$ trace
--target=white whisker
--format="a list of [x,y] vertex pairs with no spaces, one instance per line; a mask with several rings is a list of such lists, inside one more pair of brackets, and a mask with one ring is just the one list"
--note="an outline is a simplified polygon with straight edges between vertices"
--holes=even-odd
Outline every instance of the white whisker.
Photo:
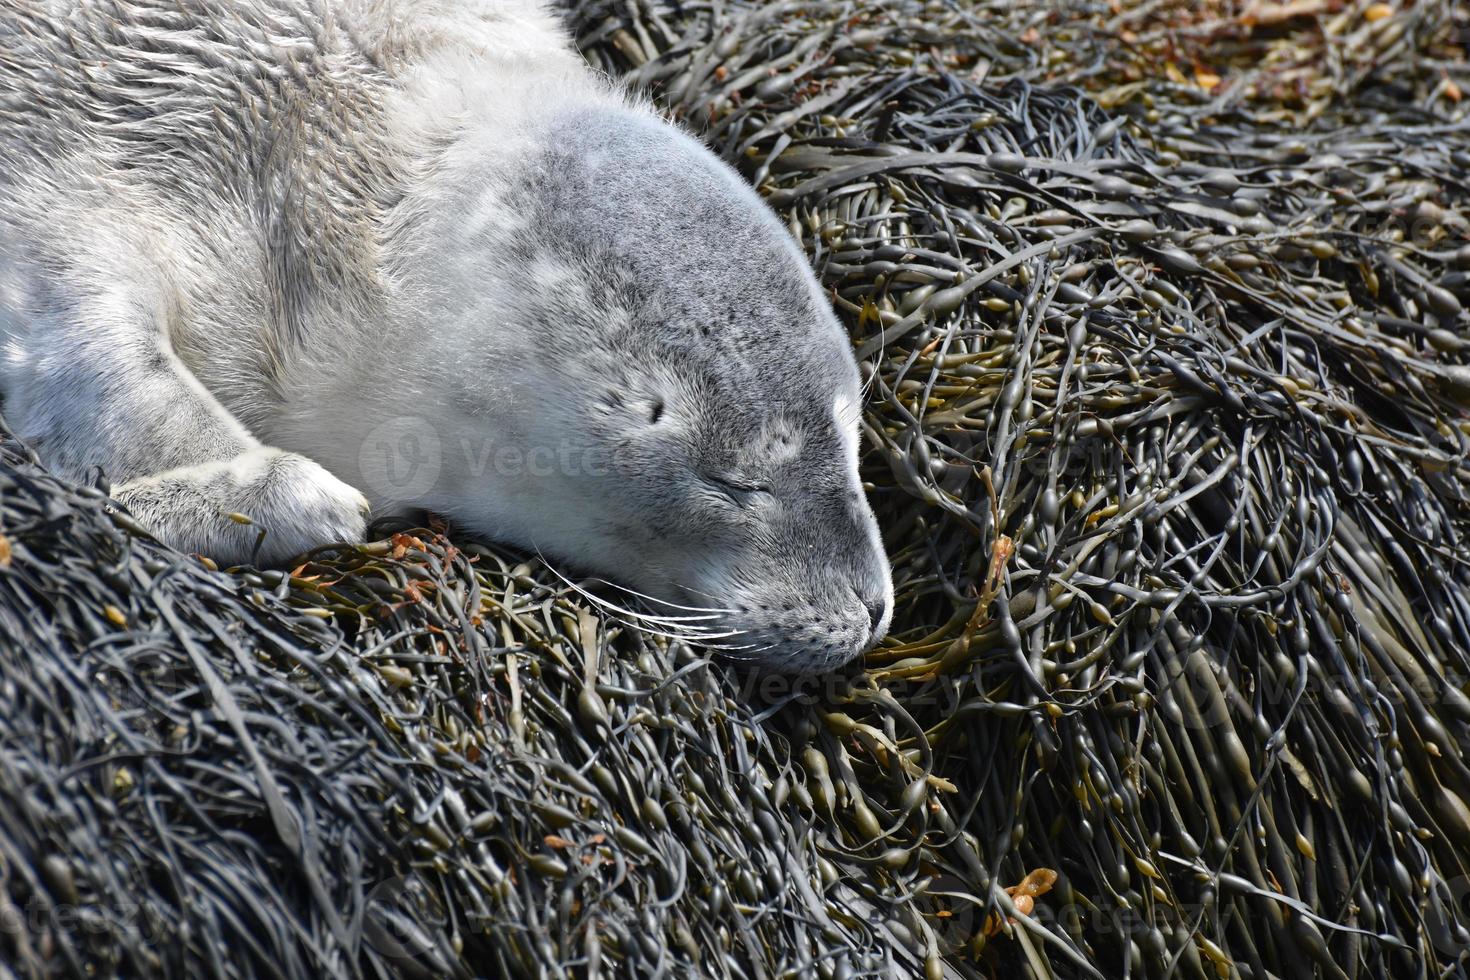
[[707,649],[724,653],[752,650],[754,645],[733,646],[726,644],[718,644],[708,643],[701,640],[699,644]]
[[[598,578],[589,580],[598,582],[652,603],[673,608],[701,612],[709,612],[719,615],[732,615],[736,610],[714,607],[697,607],[684,605],[649,595],[612,581]],[[685,587],[687,591],[710,598],[716,597]]]
[[[717,620],[724,614],[719,611],[701,611],[702,615],[692,616],[668,616],[652,613],[644,613],[631,610],[598,596],[563,574],[547,562],[547,568],[572,590],[603,608],[615,611],[624,615],[674,628],[681,624]],[[594,579],[593,581],[611,585],[606,580]]]
[[752,636],[748,628],[721,628],[717,622],[733,614],[733,610],[683,605],[648,595],[626,586],[599,577],[586,579],[589,584],[605,586],[641,601],[676,610],[688,611],[692,615],[675,615],[658,611],[645,611],[631,608],[598,595],[564,573],[538,552],[538,556],[557,579],[573,592],[619,623],[652,636],[694,644],[736,662],[751,660],[761,651],[771,649],[774,644],[758,645],[754,642],[741,643],[719,641],[736,641]]

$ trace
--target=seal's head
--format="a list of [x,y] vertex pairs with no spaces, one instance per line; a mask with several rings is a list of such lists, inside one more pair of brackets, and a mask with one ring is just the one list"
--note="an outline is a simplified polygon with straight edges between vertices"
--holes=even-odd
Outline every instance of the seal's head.
[[495,196],[510,203],[463,245],[493,257],[494,287],[475,315],[495,337],[483,357],[466,366],[458,413],[466,430],[489,435],[481,473],[468,472],[447,448],[436,508],[493,537],[528,547],[651,597],[655,612],[696,628],[732,656],[785,672],[816,672],[847,663],[886,633],[892,608],[892,576],[858,473],[860,381],[850,344],[793,238],[749,186],[698,142],[644,111],[600,108],[570,112],[555,122],[541,147]]

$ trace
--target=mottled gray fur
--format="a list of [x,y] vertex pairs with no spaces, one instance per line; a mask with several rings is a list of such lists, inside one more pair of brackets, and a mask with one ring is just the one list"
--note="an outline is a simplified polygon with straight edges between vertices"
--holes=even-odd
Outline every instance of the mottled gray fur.
[[552,17],[530,0],[0,0],[0,390],[8,420],[54,469],[82,478],[100,467],[118,498],[167,543],[228,561],[246,560],[262,527],[264,562],[363,533],[366,514],[430,509],[460,527],[599,573],[652,598],[670,630],[691,632],[761,663],[812,670],[848,660],[885,632],[892,598],[887,562],[857,476],[858,375],[848,343],[794,242],[754,193],[706,149],[585,67]]

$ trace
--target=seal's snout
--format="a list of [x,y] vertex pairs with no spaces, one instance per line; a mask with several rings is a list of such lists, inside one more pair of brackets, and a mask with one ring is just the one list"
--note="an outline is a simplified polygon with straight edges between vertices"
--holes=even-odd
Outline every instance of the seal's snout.
[[866,632],[864,649],[871,647],[883,639],[887,632],[892,612],[892,603],[891,587],[886,576],[871,575],[864,577],[863,585],[852,585],[852,593],[858,601],[866,618]]
[[[874,536],[834,536],[827,547],[811,549],[812,561],[785,561],[766,565],[759,587],[739,592],[734,598],[732,613],[721,619],[720,627],[732,638],[723,642],[729,658],[776,674],[811,675],[838,670],[858,659],[887,635],[893,615],[894,600],[887,560]],[[842,549],[848,549],[847,560],[831,560]],[[869,551],[862,550],[862,545],[872,543]],[[720,576],[727,583],[734,576]],[[748,563],[754,556],[742,556]]]

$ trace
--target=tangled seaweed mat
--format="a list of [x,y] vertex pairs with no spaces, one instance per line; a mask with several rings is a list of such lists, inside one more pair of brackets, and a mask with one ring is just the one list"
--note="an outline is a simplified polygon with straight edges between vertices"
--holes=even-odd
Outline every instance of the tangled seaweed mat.
[[[532,975],[1377,977],[1463,975],[1470,946],[1470,773],[1462,759],[1470,723],[1470,517],[1466,129],[1354,90],[1328,126],[1280,134],[1233,108],[1148,90],[1111,116],[1069,88],[1031,84],[1036,59],[983,24],[962,35],[947,21],[982,8],[854,3],[664,5],[581,5],[574,21],[590,58],[645,85],[743,167],[800,236],[846,317],[870,379],[865,466],[896,570],[895,635],[854,675],[798,690],[710,665],[693,651],[603,621],[540,564],[424,532],[315,556],[295,572],[216,572],[140,538],[97,491],[53,480],[10,442],[0,455],[0,975]],[[1407,91],[1431,91],[1407,56],[1384,66]]]

